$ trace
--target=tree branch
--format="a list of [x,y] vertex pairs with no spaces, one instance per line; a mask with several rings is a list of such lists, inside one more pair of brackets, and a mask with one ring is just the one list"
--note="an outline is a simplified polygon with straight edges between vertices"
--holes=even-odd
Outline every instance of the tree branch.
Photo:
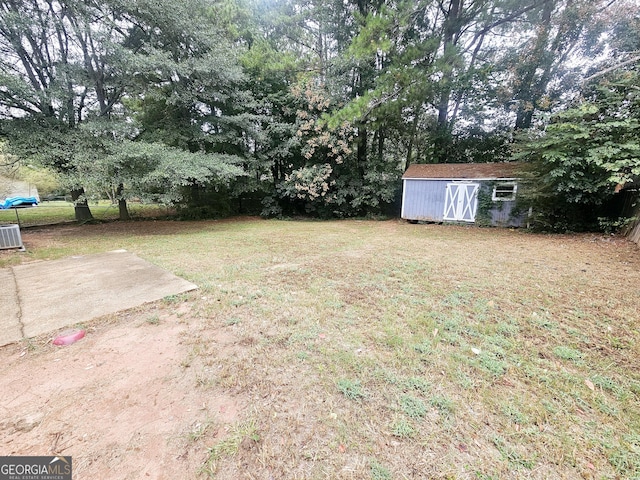
[[611,72],[624,67],[640,61],[640,55],[639,55],[617,64],[595,73],[583,80],[583,86],[589,82],[594,79],[605,75]]
[[483,35],[487,33],[493,29],[501,25],[509,22],[536,8],[544,5],[553,0],[539,0],[530,5],[525,7],[497,20],[494,22],[488,25],[476,33],[476,37]]

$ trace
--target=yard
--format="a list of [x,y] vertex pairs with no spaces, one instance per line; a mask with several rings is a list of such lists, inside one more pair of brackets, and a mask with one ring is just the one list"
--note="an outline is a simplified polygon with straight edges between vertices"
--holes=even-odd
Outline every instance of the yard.
[[[0,210],[0,225],[8,223],[18,223],[22,226],[28,227],[55,224],[66,222],[71,223],[75,221],[75,214],[73,204],[69,201],[57,200],[55,201],[44,201],[35,207],[15,208]],[[170,208],[155,204],[146,204],[130,202],[127,207],[132,218],[155,217],[166,217],[174,212]],[[119,214],[117,204],[106,201],[91,202],[89,206],[95,219],[99,221],[105,221],[117,219]]]
[[[0,349],[1,391],[12,391],[0,402],[0,442],[4,454],[72,454],[76,479],[119,478],[393,479],[640,478],[640,253],[637,246],[617,237],[596,235],[537,235],[520,230],[409,224],[399,221],[276,221],[237,219],[206,222],[142,221],[42,228],[22,231],[27,253],[1,252],[0,266],[124,248],[200,286],[200,290],[101,319],[89,325],[85,340],[58,350],[45,337]],[[39,406],[33,392],[43,392],[48,400]]]

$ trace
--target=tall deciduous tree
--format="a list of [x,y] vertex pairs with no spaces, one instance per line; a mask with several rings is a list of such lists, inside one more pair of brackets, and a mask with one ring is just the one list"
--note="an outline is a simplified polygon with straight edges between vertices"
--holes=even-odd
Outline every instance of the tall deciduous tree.
[[520,37],[524,43],[521,49],[508,52],[504,59],[507,69],[510,92],[509,105],[515,112],[515,129],[530,129],[535,111],[550,111],[570,92],[575,93],[575,87],[579,82],[580,70],[583,66],[578,60],[581,56],[585,58],[601,52],[596,40],[604,27],[602,12],[612,5],[611,0],[548,0],[543,4],[542,8],[529,14],[526,19],[534,26],[534,30],[524,30]]
[[[377,67],[372,78],[373,87],[355,98],[337,115],[341,118],[357,118],[360,122],[383,123],[397,126],[400,134],[407,136],[405,165],[413,161],[416,153],[416,142],[426,129],[430,140],[418,148],[425,152],[422,161],[451,161],[455,134],[464,131],[458,126],[471,122],[482,128],[485,119],[494,117],[499,106],[495,95],[497,76],[495,69],[500,51],[518,48],[505,34],[516,29],[524,19],[544,8],[551,0],[531,0],[523,3],[508,0],[480,1],[449,0],[423,1],[409,3],[398,2],[383,8],[375,15],[368,15],[349,52],[357,57],[376,59]],[[498,126],[494,123],[487,128]]]
[[529,162],[529,169],[532,173],[528,198],[535,205],[538,220],[544,227],[553,229],[598,227],[596,222],[600,207],[613,196],[617,185],[631,181],[640,176],[640,93],[636,87],[640,79],[636,70],[632,69],[615,75],[587,88],[584,97],[573,107],[555,114],[542,133],[530,132],[526,141],[519,145],[520,156]]
[[[231,105],[243,101],[240,93],[231,91],[242,76],[224,37],[215,26],[207,3],[196,0],[158,3],[141,0],[131,2],[109,1],[104,3],[76,0],[29,0],[25,2],[1,1],[0,41],[6,54],[0,62],[0,73],[5,87],[0,89],[0,109],[7,121],[4,130],[11,138],[10,144],[16,153],[36,158],[62,172],[71,186],[78,220],[91,217],[83,187],[99,185],[108,169],[87,170],[88,160],[103,164],[106,159],[120,160],[115,188],[122,206],[127,194],[141,195],[128,187],[137,183],[134,177],[123,178],[125,172],[136,173],[120,164],[131,155],[116,155],[112,153],[131,140],[146,141],[184,149],[193,153],[209,152],[210,171],[221,170],[243,172],[229,163],[230,158],[220,153],[237,153],[218,146],[237,144],[239,118]],[[197,168],[190,169],[187,161],[177,161],[176,166],[183,166],[185,173],[176,178],[189,178],[194,187],[217,178]],[[131,129],[125,138],[119,138],[125,129],[117,127],[109,131],[104,126],[131,121],[131,108],[137,111],[142,127]],[[202,178],[190,176],[186,173],[202,173]],[[202,159],[194,155],[194,162],[200,165]],[[160,157],[155,164],[159,167],[164,164]],[[193,15],[202,20],[194,25]]]
[[600,61],[591,63],[583,81],[564,94],[572,101],[549,116],[538,118],[532,131],[521,133],[516,139],[515,147],[518,157],[528,160],[532,179],[526,197],[535,207],[538,221],[546,228],[555,229],[598,228],[597,216],[609,214],[600,209],[612,197],[617,186],[640,177],[640,96],[638,92],[640,57],[637,52],[640,47],[640,23],[633,20],[640,11],[640,6],[634,2],[610,1],[606,6],[615,7],[600,11],[602,25],[610,25],[600,40],[604,39],[606,49],[595,50],[615,52],[614,56],[600,55]]
[[[121,97],[123,90],[116,73],[110,69],[109,58],[115,54],[114,47],[124,39],[124,32],[120,31],[115,23],[106,24],[99,20],[104,12],[95,4],[80,1],[28,0],[21,2],[2,0],[0,4],[0,47],[3,53],[0,63],[0,108],[4,117],[26,119],[33,119],[33,123],[21,122],[26,127],[13,140],[27,148],[17,152],[26,153],[34,146],[42,151],[50,144],[54,154],[42,160],[63,172],[73,172],[73,159],[87,142],[79,140],[80,134],[69,133],[90,115],[108,116]],[[77,219],[82,220],[91,218],[82,183],[71,186],[72,197],[75,202]]]

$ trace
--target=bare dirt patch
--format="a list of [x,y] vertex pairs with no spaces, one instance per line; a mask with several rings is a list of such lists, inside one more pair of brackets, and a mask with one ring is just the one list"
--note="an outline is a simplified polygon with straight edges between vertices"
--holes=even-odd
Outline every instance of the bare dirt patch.
[[[52,347],[46,337],[0,349],[0,363],[4,372],[0,379],[0,389],[3,393],[0,405],[0,443],[3,455],[41,455],[56,454],[73,455],[75,479],[122,478],[192,478],[206,459],[205,439],[210,441],[223,434],[225,426],[234,422],[242,406],[242,399],[197,386],[201,372],[191,357],[192,338],[200,327],[188,303],[170,304],[160,303],[115,317],[91,327],[84,339],[68,347]],[[234,340],[227,334],[211,340],[222,356]]]

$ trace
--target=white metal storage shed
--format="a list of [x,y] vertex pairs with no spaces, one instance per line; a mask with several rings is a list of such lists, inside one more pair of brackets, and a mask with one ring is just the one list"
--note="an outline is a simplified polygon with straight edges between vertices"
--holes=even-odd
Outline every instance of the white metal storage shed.
[[410,166],[403,176],[402,218],[411,221],[452,222],[480,223],[497,226],[523,226],[527,217],[517,210],[516,201],[519,179],[519,173],[523,164],[512,162],[506,163],[436,164],[415,164]]

